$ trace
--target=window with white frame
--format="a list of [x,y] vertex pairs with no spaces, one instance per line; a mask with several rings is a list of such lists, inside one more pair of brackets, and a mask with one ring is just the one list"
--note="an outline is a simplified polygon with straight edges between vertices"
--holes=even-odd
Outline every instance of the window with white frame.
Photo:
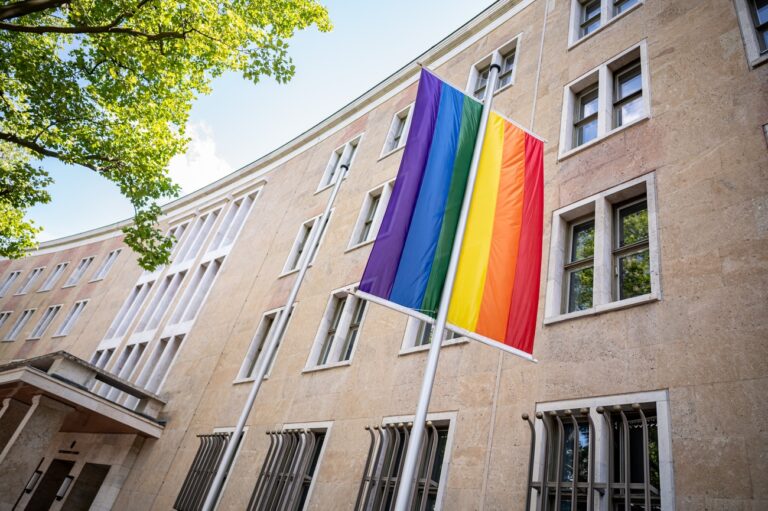
[[[115,364],[110,370],[111,373],[126,381],[130,380],[138,366],[147,346],[147,342],[140,342],[126,345],[120,354]],[[96,393],[112,401],[116,401],[124,396],[120,390],[104,383]]]
[[[342,173],[346,176],[352,164],[354,156],[357,150],[361,137],[359,136],[333,151],[319,184],[318,191],[334,184]],[[345,166],[347,167],[346,172],[341,168]]]
[[412,116],[413,105],[410,105],[395,114],[389,129],[382,152],[382,157],[404,146],[406,141]]
[[[256,332],[252,340],[245,358],[239,372],[237,381],[252,381],[255,376],[254,374],[259,363],[263,363],[262,358],[262,353],[266,348],[266,343],[274,333],[278,321],[285,307],[281,308],[266,312],[262,317]],[[272,369],[277,352],[282,341],[282,335],[277,341],[277,346],[268,363],[267,370],[265,374],[265,378],[268,376]],[[291,316],[288,317],[289,323]]]
[[186,323],[195,319],[216,279],[224,258],[222,257],[207,261],[200,264],[195,273],[192,280],[186,289],[170,320],[170,324]]
[[149,281],[135,286],[121,307],[107,332],[105,339],[110,339],[122,337],[126,332],[141,308],[155,281]]
[[[299,230],[286,263],[283,269],[283,274],[289,273],[298,269],[302,260],[302,256],[307,249],[307,245],[315,229],[319,228],[319,223],[320,215],[303,223]],[[315,241],[314,246],[310,255],[310,263],[314,262],[320,244],[327,229],[323,228],[321,232],[315,235]],[[329,216],[326,226],[330,220]]]
[[314,342],[307,368],[329,366],[350,361],[356,344],[365,314],[366,302],[350,293],[351,286],[334,292],[331,296]]
[[65,271],[68,266],[69,262],[65,262],[63,263],[59,263],[45,281],[41,287],[37,292],[43,292],[51,290],[56,284]]
[[9,341],[15,341],[22,330],[31,318],[37,309],[25,309],[21,315],[14,324],[10,331],[6,335],[4,340]]
[[660,295],[658,232],[656,210],[655,175],[650,173],[555,211],[553,216],[546,303],[545,324],[578,315],[601,312],[658,299]]
[[[282,431],[266,431],[270,441],[270,447],[265,458],[257,481],[248,504],[247,511],[254,511],[268,509],[281,509],[302,510],[306,508],[317,471],[319,467],[329,431],[329,423],[315,423],[304,425],[286,425]],[[271,467],[284,467],[281,472]]]
[[735,5],[743,39],[747,58],[751,66],[754,67],[764,62],[768,61],[768,0],[735,0]]
[[516,37],[476,63],[471,67],[467,91],[479,100],[483,100],[487,88],[491,65],[495,63],[500,67],[495,84],[494,91],[497,92],[510,86],[514,83],[516,66],[518,45],[519,37]]
[[208,250],[209,252],[233,245],[250,211],[258,192],[252,192],[236,199],[232,202],[215,235]]
[[158,289],[141,318],[136,328],[136,332],[143,332],[157,328],[165,313],[168,309],[175,298],[187,273],[186,270],[165,276],[159,286]]
[[89,300],[82,300],[75,303],[63,322],[54,335],[56,337],[65,336],[69,334],[84,310]]
[[117,249],[110,252],[104,260],[90,281],[96,281],[103,280],[108,274],[111,268],[114,264],[122,249]]
[[27,293],[31,288],[34,284],[37,279],[41,276],[45,269],[44,265],[43,267],[34,268],[28,275],[21,288],[14,294],[19,295],[23,295]]
[[21,271],[17,270],[10,272],[6,278],[0,286],[0,298],[4,297],[5,295],[10,289],[21,274]]
[[178,253],[173,262],[180,263],[194,259],[198,254],[201,248],[205,242],[212,229],[221,210],[219,209],[200,215],[194,223],[192,229],[179,248]]
[[41,338],[60,310],[62,306],[60,305],[55,305],[47,308],[43,314],[43,315],[38,323],[29,335],[28,339],[32,340]]
[[368,192],[366,195],[356,223],[353,231],[352,238],[350,242],[350,248],[375,240],[393,189],[394,181],[390,181]]
[[636,6],[642,4],[645,0],[571,0],[571,22],[569,38],[569,45],[573,45],[587,36],[596,32],[601,28],[611,23]]
[[561,133],[560,157],[564,157],[577,148],[584,147],[650,116],[650,91],[646,44],[644,40],[640,45],[624,52],[610,61],[587,73],[564,88],[564,96]]
[[[157,393],[160,389],[181,346],[185,336],[183,335],[177,335],[160,339],[156,344],[152,353],[143,368],[139,376],[136,381],[137,385],[143,387],[150,392]],[[138,400],[132,399],[126,402],[126,406],[131,407],[138,403]]]
[[81,259],[77,266],[65,283],[63,287],[68,287],[76,285],[85,273],[95,258],[92,256]]
[[[354,511],[365,511],[371,509],[394,510],[397,483],[402,467],[402,462],[408,446],[412,427],[412,420],[391,419],[387,418],[381,425],[366,426],[371,438],[370,450],[379,454],[369,457],[363,472]],[[408,508],[427,510],[440,509],[444,490],[451,449],[451,419],[436,419],[433,413],[427,419],[423,445],[417,463],[417,484],[413,492]]]
[[90,361],[90,363],[97,367],[102,369],[105,368],[114,353],[115,348],[108,349],[100,349],[95,352]]
[[2,328],[5,324],[12,314],[12,311],[3,311],[1,312],[0,313],[0,328]]
[[[409,351],[430,345],[434,334],[434,324],[411,317],[410,316],[407,323],[402,347],[402,351]],[[443,338],[443,345],[450,344],[460,341],[462,337],[451,330],[446,329]]]
[[537,404],[535,418],[532,422],[526,413],[523,417],[536,435],[531,435],[533,457],[529,460],[532,476],[531,485],[527,490],[535,508],[565,510],[597,509],[658,511],[671,508],[674,504],[670,426],[667,391],[654,391],[616,396],[608,396]]

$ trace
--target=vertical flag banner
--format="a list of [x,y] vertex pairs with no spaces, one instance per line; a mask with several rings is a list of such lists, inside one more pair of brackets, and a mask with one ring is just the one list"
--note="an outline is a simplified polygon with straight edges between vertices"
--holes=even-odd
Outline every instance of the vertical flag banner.
[[[473,193],[448,313],[448,326],[461,334],[504,348],[532,353],[538,303],[542,249],[543,217],[543,142],[492,111],[487,124]],[[393,191],[359,287],[361,292],[395,305],[398,310],[409,309],[417,316],[435,318],[445,280],[481,117],[482,104],[422,69],[411,126]]]

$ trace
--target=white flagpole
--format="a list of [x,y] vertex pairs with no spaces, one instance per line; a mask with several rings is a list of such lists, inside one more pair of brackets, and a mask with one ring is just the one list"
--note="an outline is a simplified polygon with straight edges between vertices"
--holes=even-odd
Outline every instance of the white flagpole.
[[453,288],[473,190],[475,185],[479,160],[497,77],[501,67],[497,62],[493,62],[490,67],[479,127],[473,154],[465,193],[462,204],[455,237],[445,281],[440,300],[436,322],[429,351],[417,408],[403,466],[402,472],[399,477],[395,511],[408,511],[414,486],[420,448],[424,434],[427,414],[447,320],[448,309]]
[[323,212],[315,225],[320,227],[312,229],[303,251],[298,274],[273,331],[267,340],[266,348],[261,354],[256,369],[253,384],[242,410],[235,429],[231,436],[217,469],[212,483],[203,506],[203,511],[211,511],[215,508],[225,476],[228,472],[237,446],[261,385],[268,369],[270,361],[278,346],[278,341],[282,336],[295,301],[313,255],[315,244],[324,230],[331,210],[348,169],[348,164],[344,164],[339,167],[340,173],[333,187],[331,194]]

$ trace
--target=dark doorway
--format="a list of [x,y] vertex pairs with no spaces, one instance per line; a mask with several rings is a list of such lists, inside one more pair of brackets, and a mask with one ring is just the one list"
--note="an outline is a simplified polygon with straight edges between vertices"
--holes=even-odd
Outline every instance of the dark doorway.
[[55,500],[57,492],[75,464],[75,462],[66,460],[54,459],[49,466],[37,487],[31,499],[27,505],[24,511],[47,511]]

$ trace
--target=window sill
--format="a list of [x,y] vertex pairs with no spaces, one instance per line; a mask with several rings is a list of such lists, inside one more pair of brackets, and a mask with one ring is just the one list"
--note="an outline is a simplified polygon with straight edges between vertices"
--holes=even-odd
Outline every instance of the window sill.
[[[430,348],[431,344],[424,344],[426,345],[416,346],[401,349],[398,353],[398,356],[406,356],[414,353],[427,352]],[[469,342],[469,338],[465,337],[456,338],[444,341],[441,347],[443,348],[456,345],[460,345],[465,344]]]
[[[280,274],[277,278],[279,279],[298,273],[301,269],[298,267],[284,272]],[[312,268],[314,261],[313,261],[309,263],[308,268]]]
[[375,242],[375,238],[369,240],[349,246],[343,253],[347,253],[353,251],[357,249],[371,244]]
[[388,151],[388,152],[384,153],[378,158],[377,162],[379,162],[398,152],[403,150],[404,149],[406,144],[404,143],[398,147]]
[[650,119],[650,115],[645,115],[637,120],[610,130],[600,137],[594,139],[589,142],[568,150],[558,156],[558,163],[572,156],[592,147],[621,132],[629,128],[644,122]]
[[592,316],[607,312],[618,310],[658,301],[660,300],[659,294],[653,293],[649,294],[643,295],[622,300],[599,305],[591,308],[550,317],[544,318],[543,323],[545,326],[569,320],[587,316]]
[[[240,378],[233,380],[232,384],[237,385],[249,383],[253,383],[256,379],[251,377],[252,378]],[[264,376],[262,381],[267,381],[269,378],[269,374],[268,374]]]
[[88,281],[88,283],[92,283],[99,282],[103,280],[104,280],[103,276],[102,278],[94,279]]
[[755,58],[750,60],[749,64],[750,64],[751,69],[754,69],[768,62],[768,52],[766,52],[761,55]]
[[27,341],[36,341],[41,339],[41,337],[30,337],[25,340]]
[[595,36],[597,34],[601,32],[606,28],[610,26],[615,22],[626,16],[628,14],[634,11],[644,4],[644,0],[642,0],[625,11],[609,19],[608,21],[593,32],[574,41],[567,47],[567,51],[569,51]]
[[69,334],[59,334],[51,336],[52,339],[56,339],[65,337]]
[[346,361],[338,362],[322,365],[324,366],[316,366],[304,368],[301,373],[309,373],[327,370],[342,367],[351,366],[351,359]]
[[71,284],[62,286],[62,289],[65,289],[74,287],[78,284],[76,282],[75,284]]
[[500,93],[512,87],[515,83],[515,81],[514,80],[509,83],[510,84],[505,85],[502,87],[495,90],[493,95],[495,96]]
[[[314,195],[317,195],[331,188],[335,185],[336,181],[330,183],[329,184],[323,185],[317,189],[314,193]],[[341,179],[347,180],[345,179],[347,179],[347,175],[346,175]],[[349,170],[347,170],[347,174],[348,174]]]
[[3,339],[4,340],[0,341],[4,343],[15,342],[15,339]]

